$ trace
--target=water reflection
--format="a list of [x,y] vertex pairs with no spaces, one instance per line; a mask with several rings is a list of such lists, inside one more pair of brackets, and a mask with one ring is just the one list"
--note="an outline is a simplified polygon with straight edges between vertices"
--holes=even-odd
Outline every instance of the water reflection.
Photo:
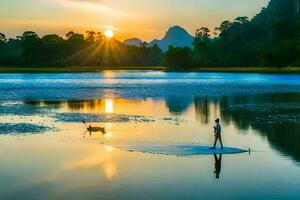
[[61,166],[63,170],[71,171],[75,171],[81,169],[94,169],[102,171],[103,174],[108,181],[113,181],[116,176],[117,178],[117,173],[118,169],[117,164],[114,159],[115,153],[114,155],[114,150],[115,150],[112,146],[106,145],[102,147],[105,149],[93,149],[93,147],[91,147],[90,151],[94,152],[93,154],[83,158],[77,160],[69,161],[64,162]]
[[177,114],[181,114],[187,110],[194,102],[193,98],[191,97],[179,96],[181,97],[168,97],[165,99],[166,105],[170,113]]
[[[47,105],[53,106],[63,112],[76,112],[117,114],[136,115],[152,115],[156,116],[177,114],[175,115],[192,116],[198,122],[205,125],[212,124],[216,118],[220,118],[224,125],[234,124],[238,130],[243,130],[256,129],[258,133],[267,138],[270,144],[279,151],[290,156],[297,161],[300,161],[300,144],[299,146],[300,136],[297,131],[300,130],[300,94],[266,94],[246,96],[203,97],[168,97],[165,99],[136,99],[132,100],[124,99],[106,99],[79,101],[45,102],[27,102],[25,103],[43,106]],[[106,136],[110,137],[111,133]]]
[[114,107],[113,100],[111,99],[106,99],[105,102],[105,113],[113,113],[114,109]]
[[224,97],[220,99],[221,116],[224,122],[234,122],[237,127],[242,130],[246,130],[251,128],[257,130],[259,134],[266,137],[272,146],[283,153],[292,156],[294,160],[300,161],[300,145],[299,147],[300,136],[297,132],[300,128],[300,120],[299,116],[300,110],[300,94],[273,94],[271,95],[241,96],[235,97]]
[[[165,100],[161,99],[154,99],[149,98],[145,99],[107,99],[85,100],[77,100],[55,101],[27,101],[24,103],[39,106],[51,106],[61,112],[69,112],[92,113],[115,114],[138,115],[169,114],[169,110]],[[189,104],[193,102],[189,102],[188,106]]]
[[[272,147],[287,155],[292,156],[292,158],[299,162],[300,160],[300,145],[299,147],[300,136],[297,131],[300,130],[300,94],[289,93],[287,94],[265,94],[246,96],[235,96],[213,97],[195,97],[193,102],[195,109],[195,116],[196,120],[203,124],[211,124],[215,118],[220,117],[223,123],[227,125],[233,123],[239,130],[246,130],[253,129],[258,131],[258,133],[267,138]],[[181,101],[185,101],[186,105],[190,102],[190,98],[182,98]],[[168,106],[170,106],[170,100]]]
[[210,123],[221,115],[220,112],[218,100],[214,98],[210,97],[194,97],[195,114],[197,121],[201,122],[203,124],[208,124]]
[[105,174],[105,175],[107,179],[107,180],[112,181],[113,179],[117,174],[117,167],[115,163],[116,162],[114,162],[110,160],[109,162],[105,162],[102,166],[102,169]]
[[221,169],[222,159],[222,155],[221,153],[218,157],[217,154],[214,154],[215,165],[214,163],[215,168],[214,172],[216,179],[219,179],[220,177]]

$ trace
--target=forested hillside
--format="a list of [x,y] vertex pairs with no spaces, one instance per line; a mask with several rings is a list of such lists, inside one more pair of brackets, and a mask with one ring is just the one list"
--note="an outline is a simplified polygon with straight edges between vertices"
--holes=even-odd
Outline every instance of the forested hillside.
[[193,49],[181,48],[170,48],[165,56],[165,64],[170,67],[178,68],[187,67],[258,67],[262,66],[271,67],[300,66],[300,0],[271,0],[267,8],[263,8],[262,11],[250,20],[246,17],[238,17],[233,21],[223,21],[220,26],[213,30],[203,27],[197,30]]

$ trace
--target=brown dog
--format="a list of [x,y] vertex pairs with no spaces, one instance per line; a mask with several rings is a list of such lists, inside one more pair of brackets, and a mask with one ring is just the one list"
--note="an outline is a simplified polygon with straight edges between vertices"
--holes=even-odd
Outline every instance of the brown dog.
[[83,134],[85,135],[87,131],[88,133],[89,131],[90,135],[94,132],[101,132],[102,134],[106,134],[105,128],[103,127],[92,127],[90,124],[88,127],[83,119],[83,122],[86,127],[86,132]]

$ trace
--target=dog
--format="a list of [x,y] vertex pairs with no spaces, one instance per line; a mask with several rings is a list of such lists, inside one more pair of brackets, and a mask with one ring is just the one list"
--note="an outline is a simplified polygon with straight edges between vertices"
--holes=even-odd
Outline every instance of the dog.
[[90,125],[88,127],[84,120],[83,119],[83,123],[86,127],[86,131],[84,134],[85,136],[86,132],[89,132],[89,133],[91,136],[93,132],[101,132],[103,135],[106,134],[105,128],[103,127],[94,127]]

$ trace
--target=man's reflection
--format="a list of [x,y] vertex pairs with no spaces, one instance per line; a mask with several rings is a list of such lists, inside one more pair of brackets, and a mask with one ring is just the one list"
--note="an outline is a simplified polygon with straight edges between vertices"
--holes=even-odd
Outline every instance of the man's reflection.
[[215,169],[214,173],[216,177],[216,179],[219,179],[219,176],[221,172],[221,166],[222,154],[220,154],[218,158],[217,154],[214,154],[215,164]]

